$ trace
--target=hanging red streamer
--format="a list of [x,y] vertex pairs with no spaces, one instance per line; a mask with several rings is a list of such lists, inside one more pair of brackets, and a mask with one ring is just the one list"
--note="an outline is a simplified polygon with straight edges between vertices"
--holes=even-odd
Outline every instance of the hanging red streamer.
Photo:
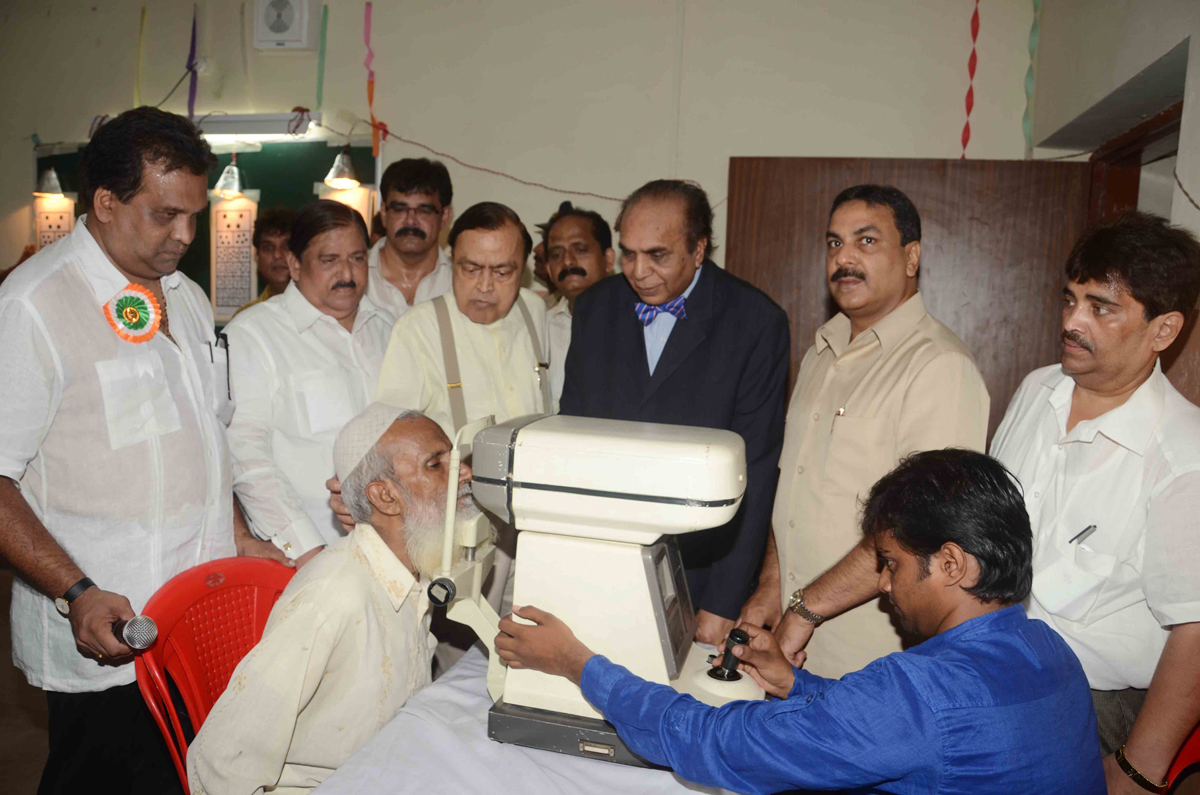
[[364,61],[364,65],[367,70],[367,96],[370,118],[372,126],[372,146],[373,156],[378,158],[380,147],[380,135],[373,107],[375,84],[375,74],[372,67],[374,56],[371,46],[372,11],[372,2],[366,2],[364,13],[364,40],[367,50],[367,55]]
[[971,136],[970,124],[969,120],[974,104],[973,79],[975,75],[977,63],[976,45],[980,24],[978,4],[978,0],[975,0],[974,11],[971,20],[971,32],[972,46],[968,64],[969,84],[965,99],[966,120],[961,134],[962,152],[961,158],[965,160],[967,147]]

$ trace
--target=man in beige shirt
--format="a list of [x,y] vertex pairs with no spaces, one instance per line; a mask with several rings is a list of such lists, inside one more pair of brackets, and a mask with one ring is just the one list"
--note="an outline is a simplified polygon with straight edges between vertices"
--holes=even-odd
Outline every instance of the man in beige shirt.
[[[808,654],[807,670],[834,679],[902,648],[903,639],[886,605],[877,601],[876,555],[858,531],[859,504],[873,484],[909,453],[952,446],[984,451],[989,407],[987,389],[968,349],[949,329],[927,313],[917,288],[921,247],[919,215],[910,200],[896,188],[862,184],[845,190],[834,201],[827,234],[827,271],[831,294],[842,311],[818,330],[814,345],[806,352],[789,406],[772,526],[758,588],[743,608],[741,620],[772,626],[789,658],[804,648]],[[814,634],[814,627],[842,612],[846,612]]]
[[273,608],[261,640],[234,670],[228,686],[203,724],[186,757],[192,793],[247,795],[267,789],[279,795],[305,793],[316,787],[391,720],[411,695],[429,683],[432,642],[426,580],[440,564],[447,487],[460,490],[459,513],[474,510],[469,493],[470,468],[463,464],[457,485],[446,482],[451,443],[436,424],[417,413],[374,402],[340,431],[334,449],[334,459],[346,503],[357,526],[297,573]]

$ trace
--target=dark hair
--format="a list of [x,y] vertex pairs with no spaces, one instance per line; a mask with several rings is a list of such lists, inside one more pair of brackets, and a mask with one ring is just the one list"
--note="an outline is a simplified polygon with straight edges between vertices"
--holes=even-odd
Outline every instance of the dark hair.
[[297,215],[296,209],[282,206],[277,206],[260,212],[255,222],[253,230],[252,244],[256,249],[260,246],[262,238],[267,235],[279,235],[290,236],[293,224]]
[[1066,273],[1068,280],[1083,284],[1090,281],[1120,283],[1143,307],[1146,321],[1172,311],[1178,311],[1187,316],[1200,297],[1200,242],[1187,230],[1170,224],[1159,216],[1131,211],[1113,222],[1088,229],[1076,243],[1067,260]]
[[983,602],[1017,603],[1029,596],[1032,580],[1032,534],[1028,513],[1017,481],[1001,463],[981,453],[960,449],[946,449],[912,453],[873,486],[863,508],[862,529],[869,539],[890,532],[900,547],[920,558],[924,574],[929,572],[929,557],[947,543],[954,542],[977,560],[980,570],[979,582],[966,591]]
[[702,238],[707,241],[703,255],[707,259],[717,248],[713,240],[713,212],[706,194],[699,184],[691,181],[662,179],[649,182],[636,190],[625,199],[616,220],[616,225],[619,231],[626,212],[641,200],[646,199],[660,200],[673,199],[683,201],[685,208],[686,239],[689,252],[694,252],[698,243]]
[[302,259],[303,253],[312,239],[323,233],[338,227],[351,226],[356,227],[362,234],[364,245],[369,246],[369,236],[365,222],[358,211],[338,201],[323,199],[309,203],[302,207],[296,215],[290,231],[289,249],[297,259]]
[[887,206],[892,210],[895,225],[900,234],[902,247],[913,241],[921,241],[921,221],[915,205],[904,193],[895,187],[870,184],[863,184],[847,188],[837,195],[830,210],[830,217],[843,204],[853,201],[861,201],[870,206]]
[[382,237],[386,236],[387,232],[380,212],[376,212],[373,217],[371,227],[371,234]]
[[128,203],[141,190],[143,169],[152,165],[166,174],[182,168],[196,175],[204,175],[217,165],[217,160],[196,126],[188,118],[146,106],[124,112],[103,124],[95,133],[82,152],[80,166],[80,197],[86,209],[91,210],[95,191],[101,188],[109,190],[123,203]]
[[449,172],[444,164],[424,158],[407,158],[391,163],[382,174],[380,185],[380,199],[386,204],[388,195],[392,190],[402,194],[417,193],[434,194],[438,196],[443,209],[451,204],[453,191]]
[[448,237],[448,243],[452,251],[460,234],[466,231],[479,229],[492,231],[498,230],[511,223],[519,229],[524,243],[524,254],[523,261],[527,259],[533,248],[532,238],[517,213],[505,205],[495,202],[480,202],[470,207],[455,220]]
[[576,208],[569,202],[563,202],[558,210],[543,227],[543,238],[548,241],[549,233],[558,222],[565,218],[578,218],[590,222],[593,237],[600,246],[602,251],[612,249],[612,233],[611,228],[605,219],[597,212],[580,208]]

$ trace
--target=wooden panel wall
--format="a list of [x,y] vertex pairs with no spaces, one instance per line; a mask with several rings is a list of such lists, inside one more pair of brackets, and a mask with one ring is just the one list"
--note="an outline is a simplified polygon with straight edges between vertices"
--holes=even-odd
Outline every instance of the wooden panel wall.
[[1072,245],[1087,225],[1091,164],[1018,161],[816,158],[732,158],[730,162],[726,263],[728,270],[764,290],[789,313],[792,335],[792,380],[819,326],[838,310],[829,297],[825,276],[825,234],[831,202],[843,188],[864,183],[895,185],[914,201],[923,222],[920,291],[930,312],[957,333],[972,350],[992,396],[989,440],[1019,383],[1030,370],[1059,360],[1063,267]]

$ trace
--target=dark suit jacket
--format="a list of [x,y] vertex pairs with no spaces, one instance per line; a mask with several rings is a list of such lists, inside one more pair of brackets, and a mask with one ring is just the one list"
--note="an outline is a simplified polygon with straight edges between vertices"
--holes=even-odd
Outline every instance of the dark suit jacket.
[[778,460],[783,442],[790,341],[786,313],[762,292],[707,261],[686,304],[687,319],[676,322],[652,377],[649,371],[642,325],[634,312],[638,297],[622,274],[611,276],[592,286],[576,300],[561,403],[561,414],[728,429],[739,433],[745,441],[748,475],[744,501],[733,521],[719,528],[679,536],[694,606],[727,618],[737,618],[760,567],[778,479]]

